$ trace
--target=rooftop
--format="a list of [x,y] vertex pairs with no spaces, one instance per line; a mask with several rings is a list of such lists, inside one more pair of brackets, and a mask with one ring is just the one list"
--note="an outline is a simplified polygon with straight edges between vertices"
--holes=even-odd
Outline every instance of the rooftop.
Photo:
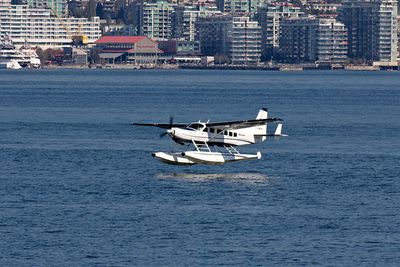
[[97,44],[114,43],[121,43],[130,44],[139,42],[147,38],[148,39],[150,39],[146,36],[104,36],[94,42]]

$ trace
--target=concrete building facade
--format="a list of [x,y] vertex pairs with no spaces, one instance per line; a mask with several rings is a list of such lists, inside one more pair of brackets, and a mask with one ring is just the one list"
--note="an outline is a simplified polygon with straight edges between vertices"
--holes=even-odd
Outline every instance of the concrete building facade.
[[201,17],[195,22],[196,28],[196,38],[200,43],[202,54],[208,56],[219,56],[229,58],[232,33],[232,15],[224,15],[208,17]]
[[217,0],[216,2],[217,6],[220,11],[233,14],[244,13],[253,13],[257,11],[258,7],[262,5],[265,1],[261,0]]
[[79,35],[85,36],[89,45],[93,43],[101,36],[100,25],[100,20],[97,16],[90,20],[83,18],[61,18],[53,16],[51,10],[44,8],[33,8],[26,5],[12,5],[6,2],[0,3],[0,35],[4,36],[8,35],[16,46],[20,46],[26,43],[44,48],[70,46],[74,36]]
[[251,21],[249,17],[234,17],[232,21],[232,30],[231,47],[230,56],[232,64],[241,65],[245,64],[248,65],[254,65],[260,63],[261,51],[261,29],[257,21]]
[[300,17],[298,18],[288,18],[283,20],[281,25],[280,48],[281,57],[283,58],[284,62],[291,63],[311,63],[315,62],[319,64],[343,64],[347,63],[347,32],[344,24],[332,18]]
[[138,4],[138,16],[139,20],[138,25],[139,31],[139,35],[147,36],[151,38],[163,40],[167,40],[172,38],[172,13],[173,15],[175,5],[169,3],[165,1],[159,1],[154,3],[144,2]]
[[397,0],[346,0],[342,5],[340,12],[340,18],[344,23],[348,30],[348,53],[350,58],[362,60],[366,62],[378,61],[383,62],[396,62],[398,56],[397,47],[398,30],[397,17]]
[[321,64],[325,63],[332,64],[343,64],[347,63],[348,59],[347,54],[347,31],[343,23],[339,22],[335,19],[331,18],[331,19],[325,18],[327,19],[318,19],[317,39],[316,48],[317,58],[317,62]]
[[26,2],[30,7],[37,8],[49,8],[53,13],[54,14],[61,17],[65,17],[67,14],[67,0],[26,0]]
[[313,17],[302,17],[298,18],[287,18],[282,20],[280,28],[280,55],[283,61],[289,63],[294,63],[315,62],[317,59],[317,55],[316,55],[318,20]]
[[173,38],[186,40],[187,41],[196,41],[196,31],[195,24],[199,17],[204,17],[217,16],[222,14],[222,11],[217,10],[215,6],[189,6],[191,7],[183,6],[176,7],[173,16]]
[[272,3],[258,8],[258,10],[256,14],[256,18],[261,28],[262,50],[262,60],[269,60],[276,56],[279,49],[280,24],[283,18],[295,17],[299,17],[305,14],[300,10],[300,7],[295,6],[292,4],[286,2],[284,3]]
[[164,52],[158,48],[158,43],[145,36],[104,36],[95,41],[96,47],[96,51],[101,62],[102,63],[109,63],[113,64],[118,63],[145,64],[156,64],[160,55]]
[[251,21],[249,17],[235,17],[227,14],[219,16],[199,18],[196,24],[197,32],[197,37],[200,43],[202,54],[208,56],[215,56],[225,62],[229,62],[233,64],[241,65],[246,64],[256,64],[260,61],[261,47],[261,29],[256,21]]

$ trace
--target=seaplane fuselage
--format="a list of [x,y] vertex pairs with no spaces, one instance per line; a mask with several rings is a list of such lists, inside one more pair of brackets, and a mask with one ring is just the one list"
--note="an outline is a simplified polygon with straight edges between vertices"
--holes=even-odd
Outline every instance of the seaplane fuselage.
[[205,123],[197,122],[189,125],[185,128],[178,128],[174,127],[166,131],[170,137],[177,142],[185,143],[200,142],[205,142],[210,145],[225,146],[223,145],[234,146],[239,146],[252,144],[259,143],[265,141],[266,137],[266,125],[260,126],[256,126],[238,129],[224,129],[216,127],[206,127]]

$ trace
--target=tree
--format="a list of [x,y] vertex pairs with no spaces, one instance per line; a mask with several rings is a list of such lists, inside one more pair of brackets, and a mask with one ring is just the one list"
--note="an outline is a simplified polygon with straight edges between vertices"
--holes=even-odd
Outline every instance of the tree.
[[95,17],[97,14],[97,5],[96,0],[89,0],[87,8],[87,18],[90,18],[88,19]]
[[84,10],[80,7],[79,7],[78,3],[74,0],[68,3],[68,10],[70,15],[74,17],[79,18],[84,17]]
[[106,18],[105,17],[104,9],[102,3],[97,3],[96,8],[96,16],[100,17],[102,19]]
[[116,18],[120,21],[124,22],[125,24],[125,11],[124,7],[121,7],[117,14],[117,17]]

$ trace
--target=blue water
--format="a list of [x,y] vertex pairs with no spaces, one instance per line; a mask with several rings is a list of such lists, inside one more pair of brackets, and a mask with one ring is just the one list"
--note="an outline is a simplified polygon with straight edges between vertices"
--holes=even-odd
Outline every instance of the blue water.
[[[21,70],[23,71],[0,71],[0,266],[202,266],[225,265],[300,266],[397,266],[400,261],[400,72],[301,72],[145,70]],[[271,140],[259,145],[244,147],[241,152],[263,152],[262,160],[227,164],[223,166],[194,166],[188,167],[165,165],[151,157],[151,151],[183,150],[167,138],[159,139],[160,129],[133,127],[132,122],[167,122],[171,114],[177,122],[253,119],[261,107],[268,107],[271,116],[285,119],[284,130],[290,136],[279,141]]]

